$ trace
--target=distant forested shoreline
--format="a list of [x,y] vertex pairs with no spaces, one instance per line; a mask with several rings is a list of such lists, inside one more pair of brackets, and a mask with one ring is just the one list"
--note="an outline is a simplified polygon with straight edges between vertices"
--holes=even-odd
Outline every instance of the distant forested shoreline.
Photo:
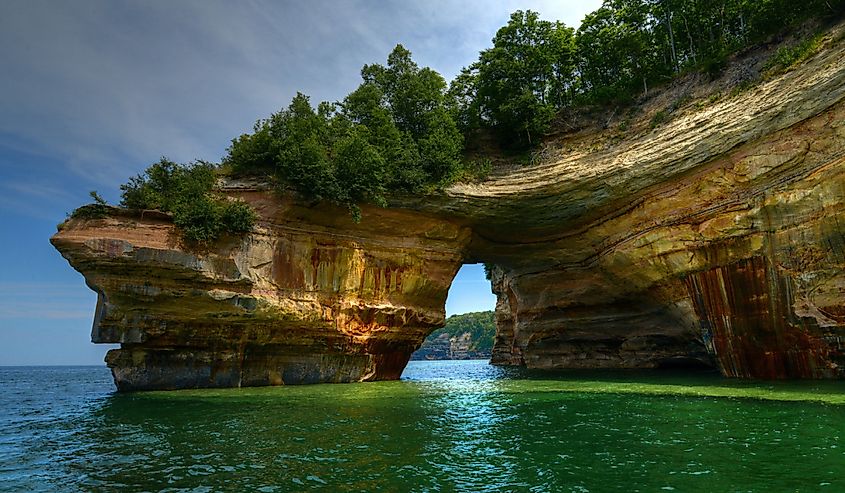
[[440,360],[463,359],[489,359],[491,355],[495,333],[494,311],[483,311],[450,316],[446,321],[445,326],[431,333],[425,340],[422,345],[412,356],[411,360]]

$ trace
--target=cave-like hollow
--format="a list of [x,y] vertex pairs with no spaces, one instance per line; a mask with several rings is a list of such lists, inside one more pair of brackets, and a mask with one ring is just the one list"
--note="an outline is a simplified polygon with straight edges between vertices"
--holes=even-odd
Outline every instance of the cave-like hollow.
[[666,294],[662,291],[641,293],[635,297],[624,291],[625,282],[619,279],[585,274],[584,269],[561,269],[549,268],[544,271],[520,271],[520,263],[498,258],[498,263],[464,263],[461,270],[470,265],[483,266],[482,274],[470,279],[456,275],[450,287],[447,305],[451,302],[456,283],[473,283],[476,290],[490,290],[494,297],[494,317],[496,328],[490,364],[550,370],[573,369],[648,369],[697,370],[718,367],[712,349],[708,347],[707,334],[693,306],[652,297]]

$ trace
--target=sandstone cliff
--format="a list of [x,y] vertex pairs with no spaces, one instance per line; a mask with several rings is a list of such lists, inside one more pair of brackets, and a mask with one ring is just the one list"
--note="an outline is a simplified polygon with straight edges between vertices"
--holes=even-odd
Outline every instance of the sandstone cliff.
[[419,213],[386,209],[366,209],[367,221],[353,224],[347,212],[323,206],[304,207],[257,187],[233,186],[226,191],[247,200],[261,216],[260,226],[246,238],[222,240],[211,251],[197,251],[184,247],[171,221],[160,215],[136,217],[119,214],[97,220],[71,219],[51,240],[98,295],[92,342],[120,343],[122,348],[108,352],[107,361],[120,390],[339,382],[399,378],[411,353],[428,333],[443,324],[446,293],[464,255],[461,249],[469,237],[469,230]]
[[259,225],[245,238],[224,240],[206,252],[183,247],[169,219],[159,214],[136,217],[116,212],[104,220],[70,219],[51,240],[99,295],[92,341],[121,343],[106,359],[121,390],[398,379],[410,355],[428,333],[443,323],[445,298],[453,276],[463,262],[495,263],[494,288],[498,294],[496,342],[492,362],[540,368],[637,368],[699,363],[716,365],[724,375],[750,377],[842,377],[845,372],[845,48],[839,29],[830,35],[827,47],[794,71],[677,117],[670,124],[602,145],[553,153],[542,163],[474,185],[458,185],[439,196],[397,199],[390,210],[365,206],[359,225],[344,210],[282,198],[254,183],[229,183],[223,192],[250,202],[259,214]]

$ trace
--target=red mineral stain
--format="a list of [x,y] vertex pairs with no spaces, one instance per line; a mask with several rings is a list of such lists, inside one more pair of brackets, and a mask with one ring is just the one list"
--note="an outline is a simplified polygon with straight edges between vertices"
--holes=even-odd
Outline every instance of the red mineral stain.
[[800,322],[791,312],[792,303],[788,279],[782,278],[765,257],[758,256],[729,265],[690,275],[685,281],[706,337],[709,335],[716,358],[726,376],[760,378],[819,378],[831,376],[831,349],[813,329]]
[[118,257],[124,254],[124,250],[125,242],[121,240],[111,239],[99,239],[97,242],[97,249],[101,250],[109,257]]
[[[335,278],[336,266],[338,259],[338,250],[335,245],[327,244],[323,244],[312,250],[310,259],[312,270],[312,278],[316,288],[323,289],[333,287],[335,283]],[[320,285],[321,281],[326,281],[324,285]]]
[[385,286],[385,292],[390,294],[392,285],[393,277],[393,268],[389,265],[384,268]]
[[381,276],[382,272],[380,268],[376,267],[371,269],[374,281],[374,294],[377,295],[381,292]]
[[292,255],[291,248],[291,244],[287,242],[279,242],[274,253],[271,277],[279,288],[296,289],[305,289],[305,279],[303,270],[294,261],[295,255]]

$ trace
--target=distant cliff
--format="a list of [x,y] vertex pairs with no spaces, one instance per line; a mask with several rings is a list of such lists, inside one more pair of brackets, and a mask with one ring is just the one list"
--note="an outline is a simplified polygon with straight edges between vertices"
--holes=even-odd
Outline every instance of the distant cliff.
[[448,318],[444,327],[433,332],[427,337],[420,348],[412,354],[411,359],[416,360],[487,359],[491,357],[495,333],[494,311],[485,311],[454,315]]

